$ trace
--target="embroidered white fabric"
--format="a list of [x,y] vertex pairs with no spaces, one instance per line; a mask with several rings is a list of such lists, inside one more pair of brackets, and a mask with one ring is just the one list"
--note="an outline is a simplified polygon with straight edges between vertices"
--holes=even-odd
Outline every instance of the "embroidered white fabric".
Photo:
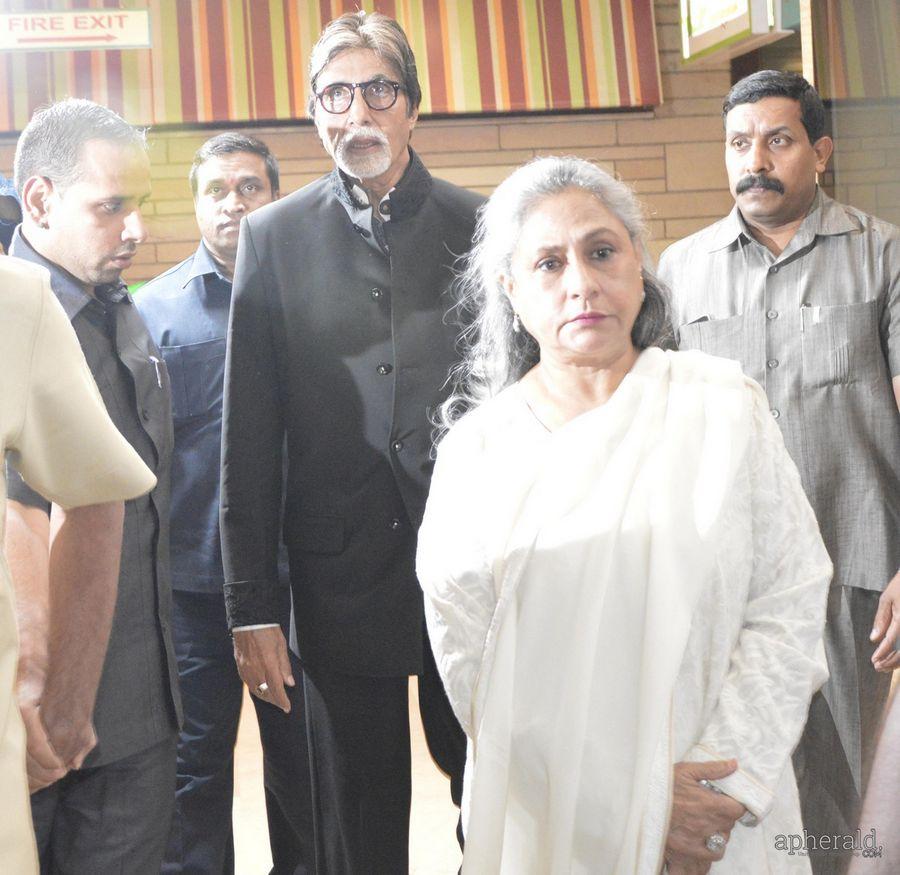
[[[725,509],[712,572],[695,611],[673,694],[671,732],[657,748],[640,841],[639,872],[653,873],[660,859],[669,816],[671,763],[737,758],[740,771],[715,783],[760,819],[758,827],[735,826],[723,861],[712,870],[739,874],[809,872],[807,859],[774,849],[776,835],[803,834],[790,756],[804,725],[810,697],[828,676],[821,639],[831,566],[797,474],[759,386],[747,379],[751,408],[751,439]],[[515,385],[458,423],[440,446],[425,519],[419,538],[418,571],[426,597],[426,617],[437,664],[456,715],[470,738],[474,738],[473,696],[480,672],[493,670],[482,662],[485,640],[497,607],[496,564],[506,545],[498,542],[532,482],[528,465],[536,465],[552,436],[537,422]]]

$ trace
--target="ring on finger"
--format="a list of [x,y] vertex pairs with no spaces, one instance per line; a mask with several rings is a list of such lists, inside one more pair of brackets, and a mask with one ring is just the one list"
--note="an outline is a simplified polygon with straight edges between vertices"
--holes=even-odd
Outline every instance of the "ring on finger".
[[264,681],[257,685],[256,690],[257,694],[262,695],[268,691],[269,687],[266,681]]
[[728,840],[720,833],[716,832],[706,838],[705,843],[706,848],[712,853],[718,853],[724,851]]

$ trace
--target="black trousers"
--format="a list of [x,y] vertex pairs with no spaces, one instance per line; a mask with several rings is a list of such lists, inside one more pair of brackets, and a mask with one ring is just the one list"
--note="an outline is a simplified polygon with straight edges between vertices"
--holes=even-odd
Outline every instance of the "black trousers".
[[[232,822],[234,750],[243,698],[243,684],[237,672],[222,596],[173,591],[173,632],[184,711],[184,725],[179,738],[175,810],[162,875],[229,875],[235,871]],[[300,663],[290,654],[297,686],[287,691],[293,708],[287,716],[278,708],[253,697],[262,742],[265,797],[274,875],[306,875],[313,870],[312,817]]]
[[71,772],[59,781],[31,796],[32,813],[42,875],[158,875],[168,834],[174,804],[176,735],[164,741],[146,750],[109,764]]
[[[322,875],[396,875],[409,872],[408,843],[411,789],[408,677],[359,677],[307,667],[304,676],[313,797],[317,874]],[[466,750],[466,739],[449,706],[426,637],[423,674],[419,678],[419,705],[429,750],[438,766],[451,777],[451,796],[456,806],[460,805]]]

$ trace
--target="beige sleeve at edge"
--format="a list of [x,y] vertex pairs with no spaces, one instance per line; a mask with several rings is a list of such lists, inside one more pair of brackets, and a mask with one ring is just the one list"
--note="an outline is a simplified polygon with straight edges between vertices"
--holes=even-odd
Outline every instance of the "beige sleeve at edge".
[[152,490],[157,479],[110,420],[73,330],[60,305],[49,289],[49,282],[42,281],[40,314],[30,363],[24,363],[23,374],[28,383],[26,406],[22,429],[8,448],[16,467],[32,488],[64,508],[133,498]]

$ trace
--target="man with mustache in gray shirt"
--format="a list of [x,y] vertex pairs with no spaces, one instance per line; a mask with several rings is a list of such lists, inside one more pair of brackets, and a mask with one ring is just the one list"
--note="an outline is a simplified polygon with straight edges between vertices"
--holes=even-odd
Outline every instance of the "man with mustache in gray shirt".
[[891,642],[872,653],[888,631],[883,612],[875,622],[881,594],[900,565],[900,228],[832,200],[817,185],[817,174],[824,172],[834,144],[824,131],[825,115],[821,98],[805,79],[793,73],[761,71],[735,84],[724,103],[726,165],[735,207],[725,219],[671,246],[661,257],[659,275],[672,289],[679,345],[738,360],[747,374],[762,384],[814,510],[836,571],[829,596],[825,642],[831,678],[811,702],[808,722],[794,757],[811,862],[816,873],[839,872],[849,855],[830,838],[854,835],[890,677],[873,671],[889,656]]

